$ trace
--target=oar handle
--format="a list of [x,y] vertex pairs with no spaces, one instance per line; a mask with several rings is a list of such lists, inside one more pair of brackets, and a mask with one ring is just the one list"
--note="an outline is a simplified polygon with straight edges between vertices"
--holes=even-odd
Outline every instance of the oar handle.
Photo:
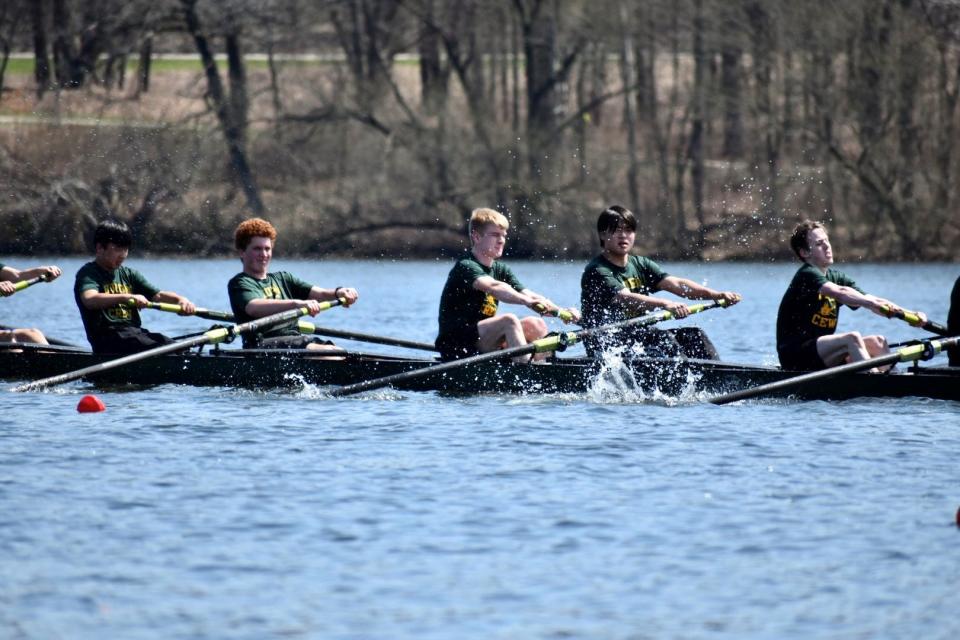
[[536,312],[546,316],[556,317],[567,323],[571,322],[575,316],[567,309],[559,308],[551,310],[547,310],[546,307],[539,303],[538,303],[533,306],[533,308]]
[[931,320],[923,321],[916,312],[905,310],[894,312],[890,307],[884,306],[883,309],[885,315],[889,318],[898,318],[905,321],[912,326],[943,336],[949,335],[949,328],[942,324]]
[[[14,283],[13,288],[14,289],[13,293],[19,292],[29,287],[38,283],[47,281],[47,275],[41,275],[30,279],[21,281]],[[6,295],[13,295],[12,294],[3,294]]]
[[[234,322],[236,317],[231,313],[207,309],[197,307],[191,315],[202,318],[217,321]],[[171,303],[157,302],[149,302],[145,308],[166,312],[181,314],[182,310],[181,305]],[[130,307],[135,307],[136,303],[131,299],[124,304]]]

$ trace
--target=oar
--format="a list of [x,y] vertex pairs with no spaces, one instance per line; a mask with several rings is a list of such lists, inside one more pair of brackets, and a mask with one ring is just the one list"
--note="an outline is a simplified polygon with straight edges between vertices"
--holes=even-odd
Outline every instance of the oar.
[[[197,307],[192,314],[187,314],[197,317],[217,321],[234,322],[234,317],[232,313],[206,309]],[[155,302],[149,302],[145,308],[179,314],[183,311],[180,305],[171,303]],[[132,299],[125,304],[129,307],[136,307],[135,303]]]
[[566,309],[558,308],[555,310],[547,311],[542,305],[536,304],[533,309],[542,315],[556,317],[565,322],[570,322],[573,318],[571,312]]
[[301,333],[306,334],[320,335],[347,339],[378,344],[430,351],[436,351],[435,345],[429,343],[425,343],[389,337],[361,333],[320,327],[306,321],[298,321],[298,327]]
[[708,401],[714,404],[721,405],[741,400],[749,399],[792,388],[811,382],[825,380],[843,373],[855,372],[896,363],[931,358],[945,349],[954,347],[960,344],[960,337],[925,340],[918,344],[907,346],[888,354],[819,371],[799,375],[775,382],[714,397]]
[[[576,344],[586,338],[599,334],[630,327],[646,326],[675,318],[673,313],[665,310],[614,323],[546,337],[524,345],[480,354],[462,359],[445,362],[415,370],[396,374],[340,387],[331,391],[330,395],[337,397],[352,395],[363,391],[381,388],[399,382],[403,382],[483,362],[531,354],[565,350],[567,346]],[[691,305],[688,307],[691,314],[700,312],[719,306],[726,306],[724,301],[715,301],[707,303]]]
[[[433,344],[411,341],[395,338],[319,327],[307,321],[298,321],[298,330],[304,334],[328,336],[386,345],[431,351],[437,351]],[[233,322],[235,317],[231,313],[198,308],[193,315],[206,319]],[[166,303],[156,303],[152,302],[146,307],[151,309],[175,313],[181,313],[181,305]]]
[[941,336],[949,336],[949,331],[948,327],[942,324],[929,320],[922,322],[917,314],[909,311],[901,311],[893,314],[888,307],[883,307],[888,318],[896,317],[905,321],[911,325]]
[[[26,391],[40,389],[68,382],[86,376],[148,359],[152,357],[174,352],[205,344],[214,344],[232,339],[239,335],[258,330],[298,318],[309,313],[306,307],[301,307],[233,326],[213,329],[198,336],[178,341],[142,352],[129,355],[71,372],[31,382],[15,387],[12,391]],[[321,303],[321,311],[342,304],[339,300]]]
[[[14,293],[21,291],[29,287],[38,283],[47,281],[46,275],[41,275],[27,280],[23,280],[18,282],[13,285],[14,289]],[[13,295],[12,293],[10,294],[2,294],[5,295]]]

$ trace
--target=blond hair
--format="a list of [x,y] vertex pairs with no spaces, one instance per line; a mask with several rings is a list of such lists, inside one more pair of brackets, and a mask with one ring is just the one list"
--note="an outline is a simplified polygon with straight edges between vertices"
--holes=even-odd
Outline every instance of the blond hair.
[[469,232],[472,236],[473,232],[481,233],[486,225],[493,224],[499,227],[505,231],[509,229],[509,222],[506,216],[495,210],[488,208],[477,208],[472,211],[469,223]]

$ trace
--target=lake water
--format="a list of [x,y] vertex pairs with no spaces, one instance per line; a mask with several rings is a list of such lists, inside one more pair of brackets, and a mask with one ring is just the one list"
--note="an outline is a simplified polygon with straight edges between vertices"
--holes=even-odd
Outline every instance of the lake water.
[[[5,394],[0,434],[0,638],[295,638],[540,639],[958,637],[960,531],[953,522],[960,502],[960,403],[914,399],[825,402],[760,402],[718,407],[689,399],[682,403],[652,402],[607,387],[585,396],[448,397],[388,390],[333,401],[315,387],[283,392],[169,387],[106,393],[76,382],[46,393]],[[435,336],[437,300],[450,262],[278,262],[274,264],[323,285],[354,285],[362,292],[359,304],[318,315],[317,324],[429,342]],[[794,264],[663,264],[667,271],[744,293],[743,304],[685,320],[706,328],[725,360],[773,364],[775,313]],[[958,265],[853,265],[840,265],[867,290],[944,321]],[[0,322],[39,326],[55,337],[83,344],[83,330],[71,295],[77,260],[58,260],[66,276],[0,301]],[[132,259],[128,262],[159,286],[183,293],[207,308],[227,309],[225,283],[240,265],[235,262]],[[521,281],[564,305],[577,304],[581,264],[514,264]],[[917,329],[861,311],[843,310],[840,327],[886,333],[893,341],[917,336]],[[144,324],[173,336],[203,329],[210,323],[147,311]],[[95,390],[109,408],[102,414],[76,414],[78,398]],[[340,342],[344,346],[400,354],[386,347]],[[38,259],[9,259],[16,266],[33,266]]]

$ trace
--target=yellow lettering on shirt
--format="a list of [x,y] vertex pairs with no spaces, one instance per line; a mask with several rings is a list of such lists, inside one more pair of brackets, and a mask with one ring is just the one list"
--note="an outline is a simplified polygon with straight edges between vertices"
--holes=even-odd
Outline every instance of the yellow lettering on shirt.
[[261,287],[265,298],[270,299],[282,299],[282,293],[279,287],[274,284],[269,285]]
[[[106,316],[112,320],[117,321],[127,321],[131,319],[133,310],[125,306],[120,306],[107,309],[105,311]],[[125,283],[115,282],[110,282],[103,286],[104,293],[113,294],[128,294],[132,293],[131,287]]]
[[495,315],[498,307],[498,301],[490,294],[486,294],[481,309],[481,314],[487,317],[491,317]]
[[643,279],[638,277],[628,277],[623,282],[625,287],[635,294],[639,289],[645,288]]
[[811,318],[811,323],[820,328],[833,329],[837,326],[838,318],[838,305],[834,298],[820,294],[818,297],[819,309]]

